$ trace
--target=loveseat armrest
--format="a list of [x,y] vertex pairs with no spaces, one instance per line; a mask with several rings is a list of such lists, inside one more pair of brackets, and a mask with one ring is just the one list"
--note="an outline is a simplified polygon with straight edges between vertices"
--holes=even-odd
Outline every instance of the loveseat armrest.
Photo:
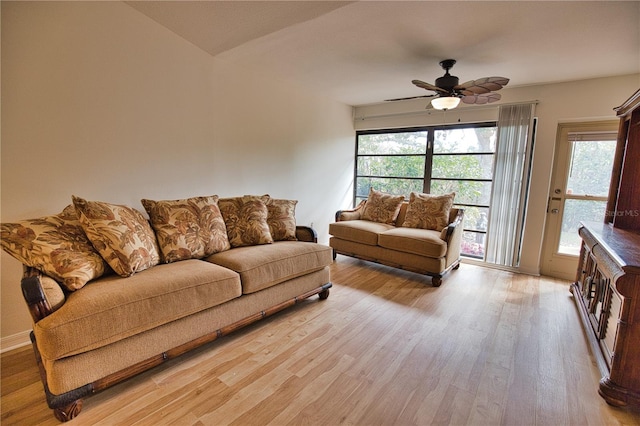
[[452,238],[455,231],[457,230],[462,234],[462,225],[464,217],[464,209],[458,209],[455,217],[443,231],[443,239],[449,244]]
[[452,265],[459,264],[462,236],[463,232],[464,210],[462,209],[457,209],[457,212],[451,222],[443,231],[443,238],[447,243],[447,252],[445,256],[445,267],[448,268]]
[[335,215],[335,221],[337,222],[341,221],[356,220],[360,219],[362,211],[366,202],[367,201],[363,200],[354,209],[348,210],[338,210]]
[[36,323],[52,313],[65,303],[65,293],[56,281],[33,268],[25,267],[24,273],[21,282],[22,293],[31,315],[34,323]]
[[317,243],[317,232],[313,228],[306,226],[296,226],[296,238],[300,241]]

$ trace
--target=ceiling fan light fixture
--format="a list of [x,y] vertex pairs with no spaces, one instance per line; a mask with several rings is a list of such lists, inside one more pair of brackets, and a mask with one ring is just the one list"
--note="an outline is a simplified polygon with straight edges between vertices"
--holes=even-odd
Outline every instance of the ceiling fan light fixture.
[[432,105],[435,109],[441,110],[455,109],[460,103],[460,98],[453,96],[445,96],[443,97],[438,97],[430,101]]

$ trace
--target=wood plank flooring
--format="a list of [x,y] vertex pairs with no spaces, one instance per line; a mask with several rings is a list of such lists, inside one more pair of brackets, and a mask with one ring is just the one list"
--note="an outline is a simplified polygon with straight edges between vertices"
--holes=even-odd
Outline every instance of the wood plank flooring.
[[[581,328],[567,282],[547,278],[522,275],[465,264],[444,278],[441,288],[432,288],[428,277],[339,256],[332,268],[333,289],[326,302],[314,297],[297,306],[219,340],[85,400],[81,415],[68,424],[95,425],[544,425],[640,425],[640,410],[611,408],[597,395],[598,371]],[[2,355],[1,421],[3,425],[52,425],[58,423],[46,405],[31,348],[23,348]]]

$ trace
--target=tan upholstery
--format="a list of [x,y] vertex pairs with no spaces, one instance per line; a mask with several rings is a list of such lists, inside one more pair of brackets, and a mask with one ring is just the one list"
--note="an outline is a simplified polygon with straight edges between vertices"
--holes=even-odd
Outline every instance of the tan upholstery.
[[285,281],[324,268],[332,263],[332,252],[329,247],[313,243],[294,241],[279,241],[268,245],[260,245],[241,247],[209,256],[206,260],[234,271],[240,274],[244,294],[249,294],[267,288]]
[[407,216],[409,203],[405,201],[401,206],[394,226],[361,219],[366,203],[361,203],[356,209],[336,212],[336,222],[329,225],[330,240],[329,244],[337,253],[433,276],[434,285],[439,285],[442,275],[450,269],[458,267],[460,259],[460,247],[463,230],[462,220],[464,212],[457,208],[451,208],[449,212],[448,223],[444,228],[435,230],[401,226]]
[[349,220],[332,223],[329,225],[329,233],[334,237],[346,240],[374,246],[378,244],[378,236],[379,234],[396,228],[392,225],[363,220]]
[[71,293],[64,304],[56,311],[35,324],[34,331],[42,357],[57,359],[99,348],[225,302],[240,296],[242,291],[238,274],[217,265],[197,260],[186,260],[172,264],[161,264],[124,279],[116,275],[106,276],[87,284],[82,290]]
[[398,227],[381,233],[378,238],[378,244],[382,247],[423,256],[438,258],[445,256],[447,249],[447,243],[440,238],[441,232],[423,229]]
[[[61,394],[120,371],[132,365],[143,361],[217,330],[221,328],[312,290],[330,281],[328,266],[320,270],[252,294],[240,297],[218,306],[201,311],[177,320],[88,352],[57,360],[43,358],[49,389],[54,394]],[[205,262],[193,260],[175,263],[170,265],[177,265],[187,262]],[[160,265],[149,270],[156,270]]]
[[385,248],[378,246],[370,246],[334,238],[330,238],[330,245],[340,253],[380,263],[391,266],[409,270],[420,273],[425,274],[436,271],[444,271],[445,267],[445,258],[432,258]]

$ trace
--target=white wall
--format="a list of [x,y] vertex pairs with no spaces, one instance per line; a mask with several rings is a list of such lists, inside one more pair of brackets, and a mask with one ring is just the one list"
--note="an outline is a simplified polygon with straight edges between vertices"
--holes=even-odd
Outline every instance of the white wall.
[[[336,209],[344,207],[350,195],[353,166],[354,133],[351,107],[222,63],[121,2],[2,2],[2,74],[1,221],[6,222],[58,213],[71,201],[71,195],[130,205],[142,210],[140,198],[167,199],[216,194],[223,196],[270,193],[274,197],[299,199],[296,215],[299,224],[314,224],[321,242],[328,242],[327,229]],[[1,266],[1,326],[2,348],[25,342],[32,322],[20,293],[21,265],[2,251]]]
[[[536,113],[538,124],[531,183],[529,206],[526,219],[522,256],[519,271],[527,273],[536,274],[540,273],[541,251],[546,212],[546,207],[553,161],[557,127],[559,123],[582,121],[590,121],[616,118],[613,108],[620,105],[640,87],[640,74],[619,77],[603,78],[556,84],[509,88],[501,89],[502,99],[501,103],[511,103],[537,100]],[[447,123],[446,124],[498,120],[498,106],[469,106],[445,112],[424,109],[429,99],[421,99],[414,101],[368,105],[355,108],[355,126],[358,130],[429,125]]]

